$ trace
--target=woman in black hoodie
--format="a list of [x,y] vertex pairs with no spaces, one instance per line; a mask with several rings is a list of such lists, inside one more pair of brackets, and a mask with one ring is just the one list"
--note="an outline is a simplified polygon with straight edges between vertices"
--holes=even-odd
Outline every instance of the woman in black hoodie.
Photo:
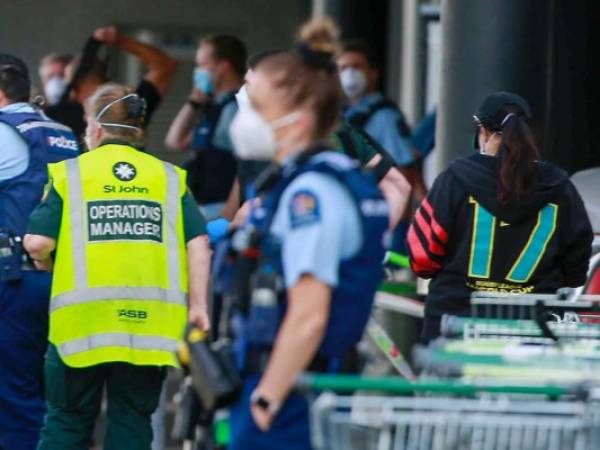
[[516,293],[554,293],[560,287],[576,287],[584,284],[591,250],[592,230],[580,197],[563,170],[547,162],[539,161],[539,153],[528,123],[531,118],[530,107],[521,96],[500,91],[487,96],[474,117],[477,127],[474,145],[481,153],[455,160],[446,171],[439,175],[428,195],[417,211],[407,237],[412,269],[420,277],[432,279],[426,303],[423,339],[426,343],[439,335],[442,314],[469,315],[469,299],[473,291],[490,291]]

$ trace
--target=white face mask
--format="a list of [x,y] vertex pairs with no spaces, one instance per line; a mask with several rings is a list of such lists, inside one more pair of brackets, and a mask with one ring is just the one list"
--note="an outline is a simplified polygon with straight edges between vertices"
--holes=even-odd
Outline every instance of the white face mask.
[[490,155],[486,152],[485,148],[487,145],[496,134],[496,132],[493,132],[488,139],[480,149],[480,154],[485,155]]
[[66,82],[62,77],[58,76],[52,76],[47,82],[44,88],[45,97],[49,105],[53,105],[57,104],[60,100],[66,88]]
[[246,84],[243,84],[235,96],[239,108],[250,107],[251,107],[251,105],[247,90]]
[[240,159],[247,160],[254,160],[269,161],[273,159],[278,149],[278,144],[275,137],[274,131],[279,128],[289,125],[297,121],[299,116],[299,112],[293,112],[277,119],[270,123],[264,120],[252,107],[249,102],[246,106],[239,109],[230,126],[230,134],[235,150],[236,154]]
[[351,67],[345,69],[341,71],[340,76],[340,80],[342,88],[346,96],[350,98],[354,98],[362,94],[366,90],[368,82],[367,78],[363,71]]

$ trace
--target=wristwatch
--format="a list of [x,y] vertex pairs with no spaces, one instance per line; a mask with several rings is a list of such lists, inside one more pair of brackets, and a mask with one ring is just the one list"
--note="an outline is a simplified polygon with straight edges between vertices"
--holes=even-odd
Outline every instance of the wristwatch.
[[198,111],[204,108],[205,104],[205,102],[200,102],[195,100],[191,98],[189,98],[188,97],[187,102],[195,111]]
[[254,390],[251,395],[250,398],[251,405],[255,405],[274,416],[278,413],[281,405],[277,402],[275,402],[266,398],[256,390]]

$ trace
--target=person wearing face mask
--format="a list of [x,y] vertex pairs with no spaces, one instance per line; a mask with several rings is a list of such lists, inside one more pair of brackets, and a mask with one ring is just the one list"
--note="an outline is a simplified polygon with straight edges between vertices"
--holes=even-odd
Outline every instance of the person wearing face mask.
[[[384,149],[364,131],[342,120],[338,128],[331,134],[329,141],[333,148],[357,161],[362,167],[366,167],[373,171],[380,187],[390,206],[390,228],[395,227],[404,211],[410,195],[411,188],[408,182],[396,168],[394,162]],[[249,184],[258,178],[261,173],[271,164],[269,155],[261,155],[262,159],[254,160],[241,156],[237,161],[238,169],[235,191],[228,201],[233,201],[233,205],[243,204],[248,198],[246,190]],[[253,70],[262,60],[269,56],[285,52],[279,49],[260,52],[251,56],[248,61],[248,70],[245,77],[245,83],[236,96],[238,108],[251,107],[247,94],[247,86],[252,78]],[[298,32],[298,37],[301,41],[311,34],[314,27],[322,27],[322,21],[316,20],[304,23]],[[332,31],[323,37],[329,45],[336,46],[337,27],[331,21],[327,21],[327,28]],[[234,122],[241,118],[235,117]]]
[[75,157],[81,153],[77,141],[70,128],[50,120],[29,102],[31,86],[28,69],[22,60],[12,55],[0,54],[0,157],[0,449],[35,449],[45,410],[42,373],[44,351],[47,346],[48,306],[51,279],[47,273],[36,270],[32,262],[22,249],[22,239],[26,232],[28,217],[42,199],[48,176],[45,164]]
[[[342,43],[337,60],[341,84],[348,104],[344,110],[344,119],[353,126],[362,129],[390,155],[398,169],[412,187],[412,197],[420,203],[427,191],[423,177],[420,154],[412,141],[410,127],[396,104],[377,91],[379,75],[373,51],[363,40],[349,40]],[[403,219],[395,232],[393,249],[402,253],[406,253],[405,242],[410,216],[410,202],[403,212]]]
[[[236,164],[229,135],[229,128],[237,109],[235,95],[242,84],[245,70],[246,52],[244,44],[235,36],[223,35],[208,35],[201,40],[196,55],[196,67],[193,73],[193,86],[189,98],[182,107],[169,128],[165,141],[166,146],[175,150],[191,151],[190,157],[184,166],[188,172],[188,182],[193,195],[209,219],[219,216],[232,188],[236,174]],[[234,211],[224,212],[230,219]]]
[[47,106],[56,105],[60,100],[65,91],[67,84],[65,80],[65,71],[68,65],[73,59],[72,55],[54,52],[43,57],[40,62],[38,72]]
[[480,151],[472,156],[457,159],[437,179],[416,213],[408,235],[411,267],[418,276],[432,279],[426,301],[423,340],[427,342],[440,335],[440,320],[443,314],[469,315],[469,301],[471,292],[480,290],[513,293],[555,293],[560,287],[579,287],[585,281],[591,249],[592,232],[589,220],[580,197],[565,171],[547,162],[542,162],[530,127],[531,109],[525,99],[513,93],[497,92],[486,97],[474,116],[477,131],[474,137],[474,147]]
[[397,105],[376,90],[379,74],[372,51],[365,42],[358,40],[350,40],[342,43],[337,62],[342,88],[348,103],[344,111],[344,118],[351,124],[364,130],[387,151],[400,168],[407,168],[415,164],[418,154],[415,150],[410,136],[411,132],[402,112],[398,109]]
[[143,127],[147,127],[166,93],[175,75],[177,67],[177,61],[159,49],[131,38],[114,26],[106,26],[95,29],[92,35],[86,42],[82,54],[75,57],[65,68],[66,91],[62,96],[59,103],[47,107],[45,111],[49,117],[68,126],[80,137],[84,134],[86,126],[84,118],[84,106],[87,100],[101,84],[109,81],[107,63],[98,57],[98,51],[103,46],[110,47],[127,53],[137,58],[147,71],[136,87],[135,92],[146,101],[146,111]]
[[187,322],[205,331],[210,327],[206,306],[210,253],[203,220],[186,186],[185,171],[139,150],[144,138],[142,125],[145,103],[139,96],[123,86],[111,83],[102,86],[91,96],[86,106],[86,139],[91,151],[67,162],[48,165],[52,183],[45,199],[32,214],[24,244],[39,268],[53,269],[50,309],[49,344],[45,362],[45,381],[48,410],[38,449],[88,448],[105,387],[108,401],[105,448],[150,449],[152,434],[150,418],[158,403],[166,367],[177,366],[175,354]]
[[246,273],[252,292],[241,293],[231,310],[237,360],[244,383],[242,395],[231,409],[231,440],[228,449],[310,449],[308,404],[301,394],[293,390],[296,378],[302,371],[339,372],[355,353],[354,348],[362,335],[382,273],[381,261],[385,251],[383,242],[389,219],[387,205],[372,174],[361,171],[353,160],[327,146],[329,136],[338,126],[341,96],[333,55],[336,49],[318,38],[328,30],[324,24],[292,50],[268,56],[256,65],[247,88],[251,108],[240,107],[238,118],[232,125],[231,134],[239,157],[253,159],[269,158],[282,168],[270,178],[270,187],[260,206],[252,205],[247,224],[234,234],[230,243],[243,259],[256,256],[254,269]]

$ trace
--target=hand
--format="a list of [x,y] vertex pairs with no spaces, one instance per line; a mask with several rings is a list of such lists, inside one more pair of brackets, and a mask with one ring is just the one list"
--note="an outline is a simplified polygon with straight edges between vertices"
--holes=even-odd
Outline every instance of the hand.
[[270,412],[261,408],[256,405],[251,405],[251,412],[253,419],[257,426],[261,431],[265,432],[269,430],[272,424],[274,417]]
[[118,30],[115,26],[109,26],[107,27],[101,27],[96,29],[93,34],[93,37],[97,40],[107,45],[112,46],[116,45],[119,38],[120,34]]
[[246,201],[240,208],[236,213],[233,219],[230,224],[230,228],[239,228],[245,223],[250,212],[251,208],[258,208],[261,204],[261,199],[258,197],[251,200]]
[[51,258],[50,257],[43,260],[34,260],[34,265],[37,270],[51,272],[53,267],[53,262]]
[[205,332],[207,332],[211,329],[210,319],[206,310],[206,308],[198,306],[190,306],[188,314],[188,319],[189,323],[195,326]]
[[193,87],[189,97],[193,100],[200,103],[206,101],[208,97],[207,97],[205,93],[198,89],[194,87]]

